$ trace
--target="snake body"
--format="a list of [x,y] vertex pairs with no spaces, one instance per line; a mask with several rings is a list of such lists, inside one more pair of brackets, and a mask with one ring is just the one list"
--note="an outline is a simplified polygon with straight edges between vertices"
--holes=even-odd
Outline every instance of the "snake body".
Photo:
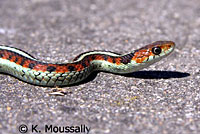
[[104,71],[113,73],[118,74],[124,74],[134,72],[142,69],[160,60],[168,55],[173,51],[175,47],[175,43],[171,41],[157,41],[139,49],[135,50],[123,55],[111,52],[105,51],[92,51],[83,53],[77,56],[73,61],[74,62],[60,64],[48,63],[43,62],[35,58],[29,54],[19,49],[11,47],[5,46],[0,46],[0,72],[6,73],[16,77],[21,80],[35,85],[44,86],[68,86],[79,82],[85,79],[94,71]]

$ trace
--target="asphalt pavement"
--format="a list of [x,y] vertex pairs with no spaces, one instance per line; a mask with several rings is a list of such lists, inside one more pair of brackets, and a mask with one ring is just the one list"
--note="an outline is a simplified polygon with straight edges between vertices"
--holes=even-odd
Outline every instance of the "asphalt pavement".
[[196,134],[200,133],[200,25],[200,0],[91,0],[0,0],[0,44],[15,47],[23,50],[29,53],[38,59],[48,62],[60,63],[68,62],[78,55],[83,52],[94,50],[106,50],[121,53],[126,53],[158,40],[170,40],[176,42],[176,48],[172,54],[159,62],[145,69],[126,76],[118,75],[102,72],[95,74],[86,82],[74,86],[62,88],[67,94],[63,96],[56,96],[47,94],[54,88],[36,86],[28,84],[6,74],[0,74],[0,134],[19,134],[25,132],[28,134],[36,134],[40,133],[45,134],[83,133],[96,134]]

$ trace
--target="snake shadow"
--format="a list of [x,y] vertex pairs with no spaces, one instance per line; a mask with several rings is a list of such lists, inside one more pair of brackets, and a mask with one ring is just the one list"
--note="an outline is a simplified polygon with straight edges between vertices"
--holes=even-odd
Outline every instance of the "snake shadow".
[[[120,75],[126,77],[136,78],[145,79],[163,79],[178,78],[182,78],[190,76],[190,74],[185,72],[171,71],[139,71],[135,72],[127,74],[117,74],[115,75]],[[94,80],[99,72],[93,72],[90,76],[81,82],[74,84],[77,85],[78,85],[86,83],[91,81]],[[113,74],[115,74],[114,72]]]
[[135,72],[128,74],[122,75],[126,77],[131,77],[145,79],[163,79],[178,78],[182,78],[190,76],[190,74],[189,73],[174,71],[137,71],[139,72]]

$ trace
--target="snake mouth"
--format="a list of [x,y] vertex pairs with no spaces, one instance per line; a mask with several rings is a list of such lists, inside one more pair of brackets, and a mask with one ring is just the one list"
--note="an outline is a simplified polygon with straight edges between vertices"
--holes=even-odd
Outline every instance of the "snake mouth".
[[152,56],[153,54],[153,59],[164,57],[168,56],[171,52],[172,53],[175,48],[175,43],[171,41],[158,41],[151,44],[155,46],[151,48]]
[[172,51],[173,53],[173,51],[175,47],[175,43],[171,41],[159,41],[155,42],[139,49],[135,51],[134,56],[131,60],[137,64],[141,64],[139,63],[146,64],[151,64],[156,62],[170,54]]

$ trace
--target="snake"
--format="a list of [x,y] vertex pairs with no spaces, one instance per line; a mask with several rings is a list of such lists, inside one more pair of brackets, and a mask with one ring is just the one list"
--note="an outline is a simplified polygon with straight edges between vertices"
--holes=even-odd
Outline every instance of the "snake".
[[79,54],[72,62],[64,63],[47,63],[39,60],[35,58],[26,52],[17,48],[8,46],[0,45],[0,73],[7,74],[13,76],[18,79],[27,83],[39,86],[52,87],[69,86],[75,84],[84,80],[93,72],[98,71],[108,72],[116,74],[126,74],[135,72],[147,67],[154,63],[159,61],[168,55],[173,51],[175,47],[175,43],[172,41],[157,41],[140,48],[125,54],[119,54],[114,52],[108,51],[99,50],[95,51],[90,51]]

